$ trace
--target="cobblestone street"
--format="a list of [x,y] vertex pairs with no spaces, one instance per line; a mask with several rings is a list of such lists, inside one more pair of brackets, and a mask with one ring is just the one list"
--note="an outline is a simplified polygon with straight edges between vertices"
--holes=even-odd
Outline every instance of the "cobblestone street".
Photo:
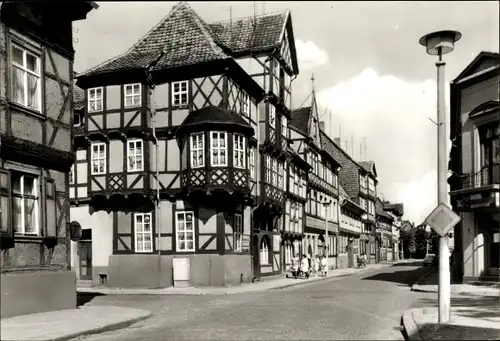
[[136,295],[97,296],[86,305],[113,305],[148,309],[153,312],[153,317],[122,330],[84,337],[79,340],[261,340],[311,340],[380,339],[403,340],[399,329],[401,312],[409,308],[419,306],[422,299],[431,297],[435,294],[429,294],[410,292],[410,286],[427,270],[414,264],[401,264],[383,269],[291,288],[258,293],[238,294],[218,296]]

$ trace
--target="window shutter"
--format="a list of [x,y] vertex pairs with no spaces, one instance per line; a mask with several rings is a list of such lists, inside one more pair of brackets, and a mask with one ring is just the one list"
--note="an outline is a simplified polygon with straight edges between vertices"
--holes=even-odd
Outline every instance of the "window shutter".
[[12,237],[12,229],[11,192],[10,183],[11,185],[10,176],[10,171],[6,170],[0,170],[0,236],[5,237]]
[[56,202],[55,183],[53,179],[45,179],[45,202],[46,216],[44,233],[44,237],[51,238],[57,238],[57,229],[56,206]]

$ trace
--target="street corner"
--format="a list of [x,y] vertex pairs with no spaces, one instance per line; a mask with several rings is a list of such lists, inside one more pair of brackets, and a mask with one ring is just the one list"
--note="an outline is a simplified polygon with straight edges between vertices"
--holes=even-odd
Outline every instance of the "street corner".
[[18,341],[25,340],[49,340],[58,341],[69,340],[81,336],[106,332],[121,329],[148,318],[153,314],[149,310],[111,306],[83,306],[79,308],[24,315],[2,319],[1,340],[14,340]]
[[401,318],[401,322],[402,332],[405,340],[423,340],[419,332],[418,325],[415,319],[415,314],[420,315],[418,314],[423,314],[422,309],[409,309],[404,312]]

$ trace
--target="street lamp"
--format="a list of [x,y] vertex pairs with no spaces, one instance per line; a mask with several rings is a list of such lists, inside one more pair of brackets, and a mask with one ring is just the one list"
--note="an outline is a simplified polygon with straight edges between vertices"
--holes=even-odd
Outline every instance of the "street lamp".
[[[448,206],[447,173],[447,158],[446,144],[447,140],[445,98],[445,82],[444,68],[446,63],[442,60],[442,56],[454,50],[454,45],[462,36],[460,32],[449,30],[445,30],[427,34],[420,38],[419,43],[426,47],[428,55],[438,55],[437,68],[437,143],[438,151],[437,155],[438,197],[438,204],[443,203]],[[439,323],[446,323],[450,317],[450,277],[449,254],[448,236],[440,237],[439,250],[439,278],[438,295]]]
[[329,245],[328,240],[329,242],[328,229],[328,206],[331,205],[332,200],[325,200],[323,203],[325,210],[325,250],[326,266],[325,277],[327,277],[329,268],[328,263],[329,249]]

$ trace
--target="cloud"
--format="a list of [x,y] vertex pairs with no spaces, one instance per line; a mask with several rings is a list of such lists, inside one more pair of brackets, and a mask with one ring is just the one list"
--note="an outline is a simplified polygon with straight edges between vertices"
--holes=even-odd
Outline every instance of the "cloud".
[[[379,193],[383,193],[384,199],[394,202],[403,202],[405,206],[405,217],[418,223],[422,221],[436,204],[437,191],[436,184],[436,127],[428,118],[436,119],[436,81],[431,79],[420,82],[408,82],[391,75],[379,76],[374,69],[368,68],[351,79],[319,92],[317,97],[322,112],[326,106],[332,113],[331,117],[325,120],[330,137],[338,137],[341,130],[342,147],[357,160],[361,160],[361,144],[366,137],[366,159],[375,161],[379,177]],[[354,149],[351,142],[351,131],[354,138]]]
[[304,42],[300,40],[296,40],[295,44],[297,52],[297,56],[300,67],[304,70],[309,70],[317,66],[325,65],[329,61],[329,57],[326,51],[320,48],[312,41]]

